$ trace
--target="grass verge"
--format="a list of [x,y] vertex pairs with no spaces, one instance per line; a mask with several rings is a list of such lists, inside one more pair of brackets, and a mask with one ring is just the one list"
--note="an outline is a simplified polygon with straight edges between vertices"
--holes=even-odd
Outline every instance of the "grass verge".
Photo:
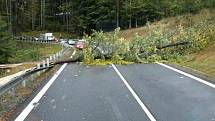
[[0,77],[4,77],[18,72],[36,66],[37,62],[38,61],[46,58],[53,54],[57,53],[58,52],[62,49],[62,47],[61,45],[53,44],[40,44],[28,42],[24,42],[16,41],[16,46],[15,50],[14,55],[13,57],[9,58],[9,63],[20,63],[22,64],[13,68],[4,69],[0,69]]
[[200,52],[185,56],[176,62],[173,62],[174,64],[182,66],[188,67],[201,72],[204,75],[215,79],[215,63],[214,65],[215,59],[215,43],[212,43],[211,45],[201,51]]
[[14,54],[14,56],[9,59],[9,62],[12,63],[19,63],[28,62],[37,61],[47,57],[53,54],[54,54],[62,49],[62,46],[57,44],[40,44],[28,42],[24,42],[16,41],[16,48]]

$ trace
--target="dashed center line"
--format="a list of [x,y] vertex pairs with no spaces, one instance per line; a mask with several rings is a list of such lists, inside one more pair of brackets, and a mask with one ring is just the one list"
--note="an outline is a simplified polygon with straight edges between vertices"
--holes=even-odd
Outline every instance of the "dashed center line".
[[150,111],[148,110],[146,106],[141,100],[129,84],[125,79],[117,68],[113,63],[112,66],[118,75],[126,86],[133,96],[138,103],[141,107],[142,109],[146,114],[151,121],[156,121],[155,117],[154,117]]

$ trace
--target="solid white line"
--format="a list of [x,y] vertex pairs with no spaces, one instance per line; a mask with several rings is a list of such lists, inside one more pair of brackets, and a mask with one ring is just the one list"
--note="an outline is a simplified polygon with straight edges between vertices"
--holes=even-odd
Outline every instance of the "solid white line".
[[147,108],[145,105],[137,95],[134,90],[133,90],[129,84],[122,75],[114,64],[112,64],[112,66],[118,75],[124,83],[135,99],[138,103],[149,118],[151,121],[156,121],[156,120],[149,110]]
[[[69,63],[66,63],[61,66],[61,67],[56,73],[48,82],[40,91],[28,105],[15,120],[16,121],[24,121],[25,119],[34,107],[34,104],[39,102],[39,101],[42,97],[47,91],[53,83],[64,69],[67,65]],[[76,50],[74,50],[70,58],[71,58],[76,54]]]
[[16,121],[24,121],[25,119],[34,107],[34,104],[39,102],[39,101],[42,97],[47,91],[56,79],[64,69],[67,65],[67,63],[66,63],[61,66],[61,67],[56,73],[48,82],[40,91],[28,105],[15,120]]
[[209,82],[204,80],[192,75],[177,69],[162,63],[156,62],[158,64],[169,69],[179,73],[186,76],[191,78],[195,80],[204,84],[213,88],[215,88],[215,85]]

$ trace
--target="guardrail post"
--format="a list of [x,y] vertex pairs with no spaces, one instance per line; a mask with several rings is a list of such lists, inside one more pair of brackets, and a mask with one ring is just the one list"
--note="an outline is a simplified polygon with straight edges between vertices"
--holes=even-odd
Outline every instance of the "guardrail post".
[[58,59],[60,56],[60,52],[58,52]]
[[25,87],[26,87],[26,80],[23,80],[22,82],[22,86]]
[[[40,64],[37,64],[37,69],[40,69]],[[40,71],[37,72],[38,76],[40,76]]]
[[49,57],[50,61],[52,61],[52,56]]
[[63,48],[61,51],[61,57],[63,54]]
[[13,88],[12,88],[9,90],[9,94],[13,95],[14,97],[15,95],[16,90],[14,86]]
[[[46,62],[47,61],[43,60],[43,68],[47,67],[46,66]],[[45,69],[42,71],[45,72]]]
[[47,58],[46,62],[47,60],[47,67],[51,66],[50,65],[49,62],[49,58]]
[[56,53],[56,59],[58,59],[58,53]]
[[34,74],[31,75],[31,80],[34,81]]
[[55,61],[56,60],[55,53],[53,56],[53,61]]
[[60,56],[60,52],[58,52],[58,59]]

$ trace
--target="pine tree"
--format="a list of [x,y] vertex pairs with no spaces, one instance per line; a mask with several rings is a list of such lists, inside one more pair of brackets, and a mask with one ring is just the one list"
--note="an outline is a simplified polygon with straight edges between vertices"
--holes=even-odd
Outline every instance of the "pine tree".
[[2,20],[1,15],[0,17],[0,44],[1,42],[0,47],[0,64],[5,63],[7,63],[9,58],[13,56],[14,48],[14,42],[13,42],[11,34],[8,32],[8,28],[6,23]]

